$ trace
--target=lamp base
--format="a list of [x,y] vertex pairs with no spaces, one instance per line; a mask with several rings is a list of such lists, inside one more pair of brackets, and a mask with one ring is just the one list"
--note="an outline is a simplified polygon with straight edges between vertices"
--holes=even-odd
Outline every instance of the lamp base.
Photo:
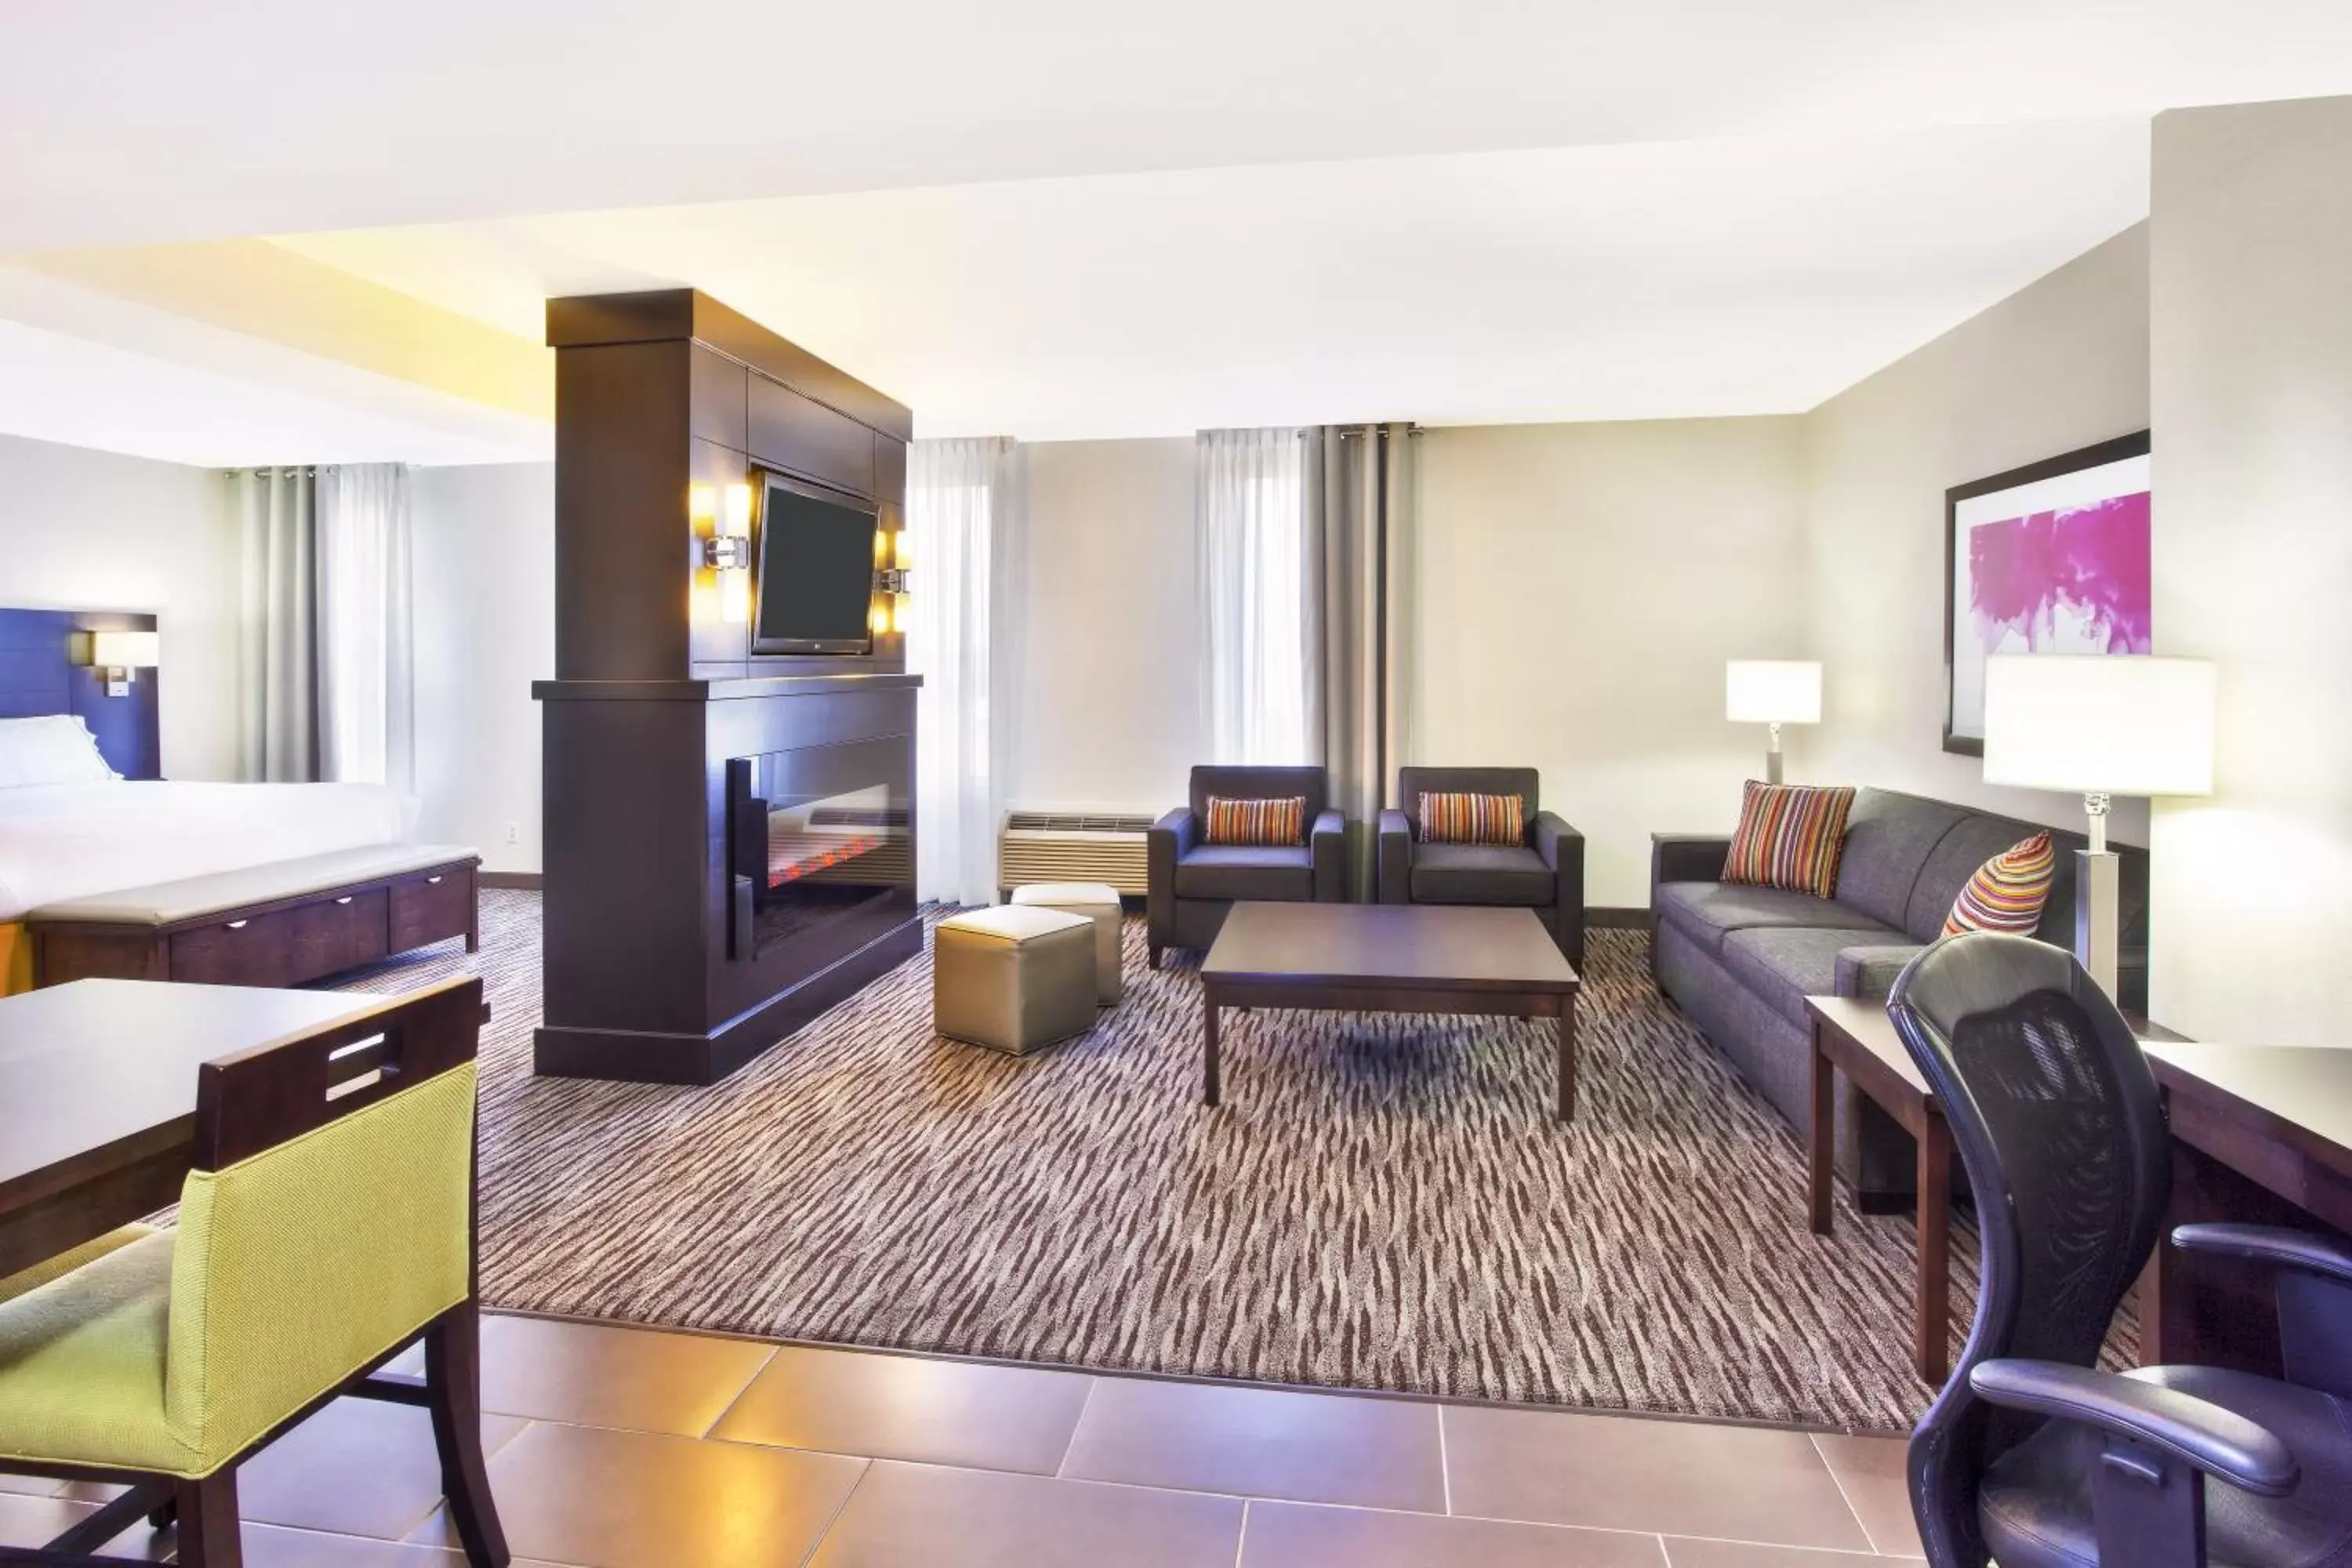
[[1777,721],[1770,724],[1766,762],[1766,784],[1775,786],[1782,785],[1784,780],[1782,753],[1780,739],[1780,726]]
[[2076,890],[2075,956],[2092,979],[2111,1000],[2116,996],[2118,953],[2119,857],[2105,848],[2076,850]]

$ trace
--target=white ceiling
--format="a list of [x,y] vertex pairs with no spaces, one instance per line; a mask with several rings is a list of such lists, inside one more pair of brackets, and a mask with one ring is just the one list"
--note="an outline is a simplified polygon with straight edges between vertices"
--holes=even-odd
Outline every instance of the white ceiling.
[[906,0],[881,5],[780,0],[408,0],[395,6],[244,0],[231,7],[174,0],[30,1],[0,11],[0,248],[343,228],[546,212],[1144,170],[2138,113],[2170,105],[2317,94],[2352,86],[2352,8],[2338,0],[1194,0],[1171,6],[1078,0]]
[[2142,119],[2114,118],[1857,137],[1774,138],[1056,179],[358,232],[281,240],[309,256],[525,336],[539,333],[547,296],[693,283],[913,405],[924,435],[1009,433],[1029,440],[1190,433],[1193,428],[1380,417],[1442,424],[1756,414],[1803,410],[2133,222],[2146,211],[2147,131]]
[[[2166,106],[2352,91],[2352,4],[2325,0],[1984,0],[1938,6],[1874,0],[1476,0],[1439,9],[1399,0],[1200,0],[1181,9],[1047,0],[819,6],[752,0],[415,0],[395,8],[246,0],[233,8],[118,0],[0,6],[0,250],[261,234],[536,340],[543,293],[669,282],[698,285],[914,405],[926,433],[1007,431],[1033,439],[1364,416],[1454,421],[1745,413],[1804,408],[2145,214],[2147,115]],[[41,414],[51,364],[0,352],[0,424]],[[169,376],[135,397],[170,422]],[[86,403],[134,370],[110,360]],[[446,449],[436,413],[415,449]]]

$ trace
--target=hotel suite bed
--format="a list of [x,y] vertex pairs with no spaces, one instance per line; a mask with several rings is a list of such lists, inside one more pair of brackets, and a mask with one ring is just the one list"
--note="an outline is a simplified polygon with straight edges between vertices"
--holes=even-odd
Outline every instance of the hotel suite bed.
[[227,784],[120,780],[0,788],[0,994],[30,984],[30,945],[19,919],[26,911],[54,901],[344,849],[403,843],[412,837],[418,811],[416,798],[384,786],[352,784]]

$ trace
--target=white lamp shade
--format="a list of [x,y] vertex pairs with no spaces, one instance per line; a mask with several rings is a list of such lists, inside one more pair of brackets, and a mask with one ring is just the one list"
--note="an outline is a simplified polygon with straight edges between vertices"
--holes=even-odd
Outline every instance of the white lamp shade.
[[2076,792],[2144,796],[2211,794],[2216,668],[2205,660],[2137,656],[2056,656],[2001,655],[1988,659],[1985,680],[1983,777],[1990,783]]
[[160,664],[160,635],[153,631],[119,630],[102,630],[90,633],[90,666],[103,668],[153,668]]
[[1822,667],[1818,662],[1790,660],[1732,660],[1727,664],[1727,719],[1736,722],[1813,723],[1821,720]]

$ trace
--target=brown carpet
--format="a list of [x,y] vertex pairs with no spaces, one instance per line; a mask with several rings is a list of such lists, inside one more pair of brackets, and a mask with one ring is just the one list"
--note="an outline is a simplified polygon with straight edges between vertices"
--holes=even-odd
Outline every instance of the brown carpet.
[[[391,991],[468,966],[484,973],[492,1005],[483,1112],[484,1282],[492,1305],[814,1341],[1076,1365],[1873,1429],[1907,1426],[1928,1395],[1906,1366],[1913,1253],[1907,1219],[1859,1216],[1841,1194],[1834,1237],[1807,1233],[1802,1153],[1794,1134],[1650,987],[1637,933],[1595,931],[1580,1011],[1583,1053],[1577,1121],[1564,1130],[1549,1120],[1550,1037],[1520,1021],[1256,1013],[1228,1024],[1223,1109],[1199,1106],[1197,976],[1146,969],[1140,922],[1128,928],[1128,999],[1077,1042],[1018,1061],[932,1036],[928,956],[910,962],[719,1087],[688,1090],[531,1078],[528,1057],[540,1002],[537,894],[485,892],[485,951],[477,961],[442,948],[347,979],[348,986]],[[1975,1279],[1966,1237],[1954,1264],[1956,1324],[1965,1329]]]

